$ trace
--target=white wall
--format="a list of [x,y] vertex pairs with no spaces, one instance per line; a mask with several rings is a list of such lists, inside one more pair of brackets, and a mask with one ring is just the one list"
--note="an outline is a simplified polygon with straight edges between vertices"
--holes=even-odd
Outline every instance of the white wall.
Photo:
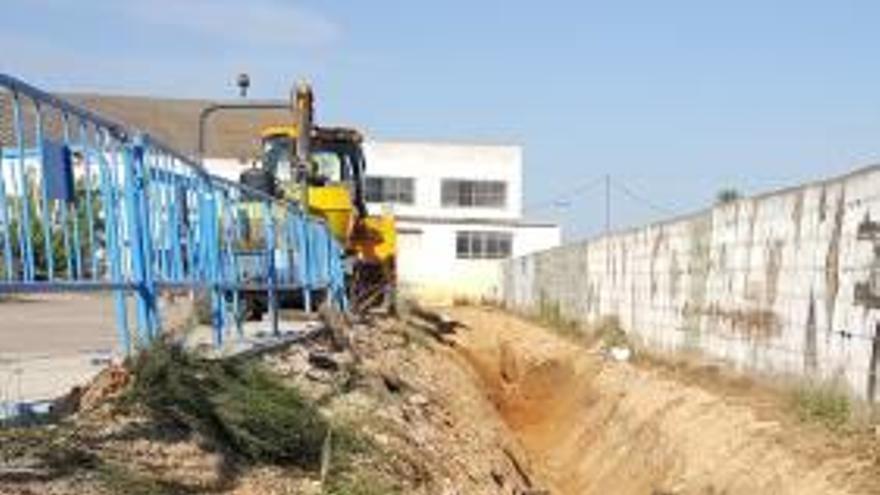
[[[522,205],[522,154],[520,146],[379,141],[369,141],[364,144],[368,176],[410,177],[415,179],[415,205],[392,205],[395,213],[404,216],[416,216],[466,218],[501,218],[512,219],[520,217]],[[507,183],[507,200],[504,208],[450,208],[441,206],[441,179],[499,180]],[[241,172],[249,166],[237,159],[205,158],[205,167],[212,173],[236,182]],[[370,205],[371,211],[379,212],[382,205]]]
[[880,209],[880,166],[832,179],[722,205],[700,213],[511,260],[504,265],[504,297],[507,305],[533,311],[559,310],[566,318],[589,322],[604,315],[618,315],[626,331],[659,349],[695,349],[747,369],[798,374],[845,382],[857,395],[870,396],[878,388],[870,378],[880,372]]
[[398,261],[399,277],[402,289],[425,300],[441,303],[448,302],[457,297],[478,298],[500,298],[500,265],[504,260],[458,259],[456,255],[456,237],[458,231],[491,231],[510,232],[513,237],[513,254],[517,256],[558,245],[560,237],[559,227],[550,225],[494,225],[486,222],[460,223],[433,223],[400,221],[398,225],[399,237]]
[[[520,221],[522,206],[522,151],[520,146],[418,142],[368,141],[364,145],[368,176],[415,178],[415,205],[369,204],[372,214],[388,208],[398,216],[398,270],[402,288],[423,298],[439,302],[447,302],[458,296],[479,298],[500,296],[499,260],[456,259],[456,232],[462,230],[491,231],[505,231],[513,234],[513,256],[519,256],[558,245],[560,241],[560,229],[553,225],[526,224]],[[441,202],[442,179],[493,180],[506,182],[506,205],[502,208],[484,208],[442,207]],[[206,167],[213,173],[235,181],[246,166],[237,160],[225,159],[205,159]]]
[[[394,205],[395,211],[400,215],[465,218],[519,218],[522,206],[522,152],[520,146],[440,143],[369,141],[364,144],[368,176],[415,177],[415,205]],[[443,179],[496,180],[507,182],[507,201],[504,208],[445,208],[441,206],[441,183]]]
[[205,168],[212,174],[219,176],[232,181],[238,182],[241,173],[251,165],[244,163],[238,159],[216,158],[206,158],[204,161]]

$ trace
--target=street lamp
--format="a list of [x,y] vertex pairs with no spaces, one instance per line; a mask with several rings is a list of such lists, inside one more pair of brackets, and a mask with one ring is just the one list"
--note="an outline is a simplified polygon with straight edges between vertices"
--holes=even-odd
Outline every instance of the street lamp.
[[247,92],[249,88],[250,84],[250,79],[248,73],[241,73],[237,76],[236,83],[239,89],[241,99],[247,97]]

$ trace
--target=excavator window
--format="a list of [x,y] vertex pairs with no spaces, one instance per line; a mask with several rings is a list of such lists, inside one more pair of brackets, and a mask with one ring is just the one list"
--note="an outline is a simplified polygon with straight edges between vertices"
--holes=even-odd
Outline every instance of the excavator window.
[[[356,143],[343,140],[325,140],[315,139],[312,143],[310,159],[311,170],[307,178],[310,185],[321,186],[331,183],[348,183],[354,193],[356,206],[361,213],[365,214],[365,207],[363,201],[363,181],[364,159],[360,146]],[[295,155],[295,141],[290,135],[280,134],[266,137],[263,142],[263,153],[262,166],[282,184],[286,182],[302,180],[302,170],[297,170]]]
[[293,179],[293,150],[292,141],[289,137],[283,136],[273,136],[264,140],[263,145],[263,152],[262,167],[279,181],[284,182],[289,181]]

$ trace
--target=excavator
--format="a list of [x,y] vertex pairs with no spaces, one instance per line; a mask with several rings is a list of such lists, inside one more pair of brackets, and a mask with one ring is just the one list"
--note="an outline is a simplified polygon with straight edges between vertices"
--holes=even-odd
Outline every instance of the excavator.
[[[239,183],[274,197],[299,203],[310,214],[323,219],[331,234],[344,246],[348,299],[354,311],[382,305],[393,308],[396,285],[396,241],[395,218],[388,212],[372,216],[367,210],[364,191],[365,160],[362,145],[363,137],[356,129],[318,126],[314,122],[314,98],[312,88],[306,83],[299,83],[292,98],[294,122],[266,127],[261,132],[261,156],[254,166],[241,173]],[[250,319],[259,318],[269,308],[265,291],[243,292],[244,311]],[[295,305],[301,302],[299,290],[279,294],[283,306]],[[251,224],[259,224],[260,208],[253,208],[247,214]]]

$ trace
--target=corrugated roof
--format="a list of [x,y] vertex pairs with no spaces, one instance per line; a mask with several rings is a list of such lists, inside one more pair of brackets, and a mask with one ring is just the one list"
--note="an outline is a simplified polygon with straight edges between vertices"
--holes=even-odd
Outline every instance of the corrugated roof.
[[[197,149],[198,121],[200,112],[209,105],[219,102],[204,100],[190,100],[146,97],[87,94],[67,94],[61,96],[69,101],[133,129],[147,133],[186,155],[194,155]],[[268,125],[292,122],[292,113],[282,110],[236,110],[216,112],[210,119],[206,131],[206,157],[221,158],[250,158],[258,155],[260,130]],[[13,146],[10,94],[0,90],[0,146]],[[26,141],[31,144],[33,137],[33,110],[29,101],[23,98],[23,113],[27,132]],[[48,111],[44,119],[48,136],[60,137],[60,117]]]

